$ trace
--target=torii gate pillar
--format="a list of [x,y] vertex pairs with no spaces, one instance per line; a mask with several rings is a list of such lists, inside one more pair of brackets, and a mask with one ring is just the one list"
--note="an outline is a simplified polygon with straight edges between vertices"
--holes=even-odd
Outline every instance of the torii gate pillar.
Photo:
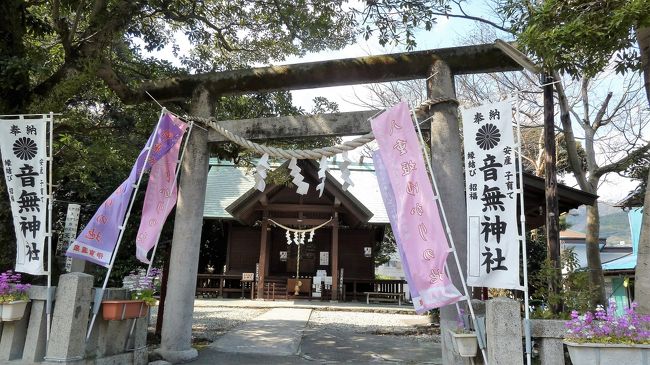
[[[157,352],[166,360],[173,363],[188,362],[198,357],[198,351],[191,347],[191,336],[193,317],[193,304],[195,295],[203,218],[206,186],[209,165],[208,132],[200,128],[193,128],[186,149],[182,164],[174,228],[166,297],[164,309],[164,320],[162,330],[161,347]],[[192,97],[191,114],[203,117],[210,117],[214,108],[208,91],[199,87]]]
[[[432,116],[431,125],[431,158],[438,189],[437,195],[440,197],[456,247],[456,254],[463,269],[461,275],[465,275],[466,265],[466,210],[464,189],[458,187],[464,185],[464,166],[462,157],[463,149],[460,134],[457,105],[447,102],[433,105],[429,112]],[[427,86],[428,98],[432,100],[439,98],[456,98],[452,72],[446,63],[441,60],[432,65],[429,71]],[[465,361],[453,352],[453,345],[451,335],[442,329],[441,333],[443,364],[461,364]],[[440,322],[441,328],[455,328],[458,316],[455,306],[451,305],[441,308]],[[456,287],[462,292],[462,285],[453,254],[449,254],[447,261],[451,280]]]

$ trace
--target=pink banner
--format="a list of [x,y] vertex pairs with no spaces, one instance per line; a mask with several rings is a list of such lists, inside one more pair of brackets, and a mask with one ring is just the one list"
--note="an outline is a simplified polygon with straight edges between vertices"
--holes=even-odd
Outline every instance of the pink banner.
[[430,309],[445,306],[461,300],[462,296],[453,285],[445,273],[444,267],[449,249],[449,245],[437,206],[436,199],[427,172],[425,163],[407,104],[402,102],[371,121],[372,130],[379,145],[383,162],[394,198],[395,214],[391,214],[391,224],[393,231],[398,233],[398,247],[406,265],[409,269],[409,287],[414,289],[413,303],[417,313],[422,313]]
[[[147,257],[148,253],[155,245],[158,240],[164,224],[169,214],[176,204],[177,196],[176,169],[178,162],[178,156],[182,139],[183,138],[179,138],[175,145],[153,166],[150,174],[144,201],[142,215],[138,233],[136,239],[136,257],[143,263],[151,263]],[[183,133],[188,125],[179,121],[178,127]]]

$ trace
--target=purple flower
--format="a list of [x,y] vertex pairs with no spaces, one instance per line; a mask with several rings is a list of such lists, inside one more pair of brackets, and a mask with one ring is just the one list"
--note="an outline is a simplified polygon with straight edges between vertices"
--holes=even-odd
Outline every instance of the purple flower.
[[9,270],[0,275],[0,302],[4,303],[9,302],[20,300],[29,300],[29,297],[27,291],[31,286],[28,284],[21,284],[22,275]]
[[650,343],[650,324],[650,316],[645,315],[643,316],[637,314],[634,310],[638,305],[635,303],[621,315],[616,315],[616,303],[613,301],[609,303],[606,311],[602,306],[597,307],[595,313],[587,312],[581,316],[575,311],[572,311],[570,320],[564,323],[567,330],[567,334],[566,338],[573,341],[582,342],[621,343]]

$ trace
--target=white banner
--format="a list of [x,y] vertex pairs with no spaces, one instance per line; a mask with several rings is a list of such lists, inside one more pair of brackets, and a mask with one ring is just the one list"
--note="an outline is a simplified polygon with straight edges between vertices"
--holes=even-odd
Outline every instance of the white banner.
[[48,207],[47,194],[47,157],[46,144],[48,115],[45,115],[38,119],[6,119],[0,120],[0,146],[5,176],[12,212],[17,242],[16,263],[15,271],[38,275],[43,275],[47,274],[44,268],[45,242],[47,230],[47,211]]
[[462,112],[464,140],[467,212],[467,238],[468,242],[467,255],[467,285],[472,286],[497,288],[520,289],[519,266],[519,235],[517,221],[517,184],[515,146],[512,128],[512,107],[510,102],[501,102],[464,110]]

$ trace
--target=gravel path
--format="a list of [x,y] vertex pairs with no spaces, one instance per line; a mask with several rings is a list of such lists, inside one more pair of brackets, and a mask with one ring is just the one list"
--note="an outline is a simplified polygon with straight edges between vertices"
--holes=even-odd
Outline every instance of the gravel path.
[[438,342],[438,329],[428,325],[429,321],[427,316],[399,314],[355,312],[323,311],[313,311],[307,326],[308,329],[323,330],[334,332],[341,332],[363,334],[390,335],[406,336],[413,337],[419,340]]
[[[212,342],[221,335],[229,330],[242,324],[251,319],[256,318],[270,309],[239,308],[235,307],[202,306],[196,306],[194,310],[192,330],[193,336],[195,342],[203,342],[205,341]],[[158,307],[153,307],[151,310],[150,332],[153,332],[156,321],[157,311]]]
[[[327,331],[331,333],[352,334],[388,335],[407,336],[418,341],[438,341],[438,329],[428,325],[428,316],[401,314],[322,310],[313,310],[307,326],[307,331]],[[252,308],[219,306],[216,302],[213,306],[207,300],[196,304],[194,309],[193,334],[195,342],[212,342],[224,333],[268,311],[268,308]],[[155,324],[158,307],[152,307],[151,312],[150,331],[153,332]]]

